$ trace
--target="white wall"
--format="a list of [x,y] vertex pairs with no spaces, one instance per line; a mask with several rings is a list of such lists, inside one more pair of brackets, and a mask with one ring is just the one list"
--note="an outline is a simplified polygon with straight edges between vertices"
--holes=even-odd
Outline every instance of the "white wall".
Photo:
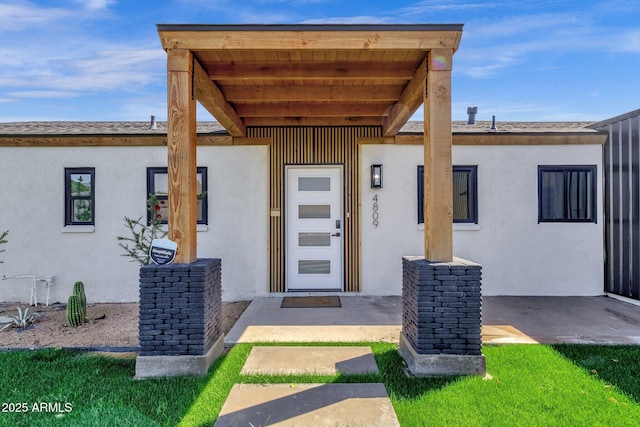
[[[603,295],[602,165],[600,145],[576,145],[572,146],[453,146],[453,163],[459,165],[478,165],[478,225],[454,224],[454,255],[483,265],[483,294],[489,295]],[[361,167],[365,174],[361,181],[362,209],[362,224],[363,294],[396,295],[401,293],[401,258],[405,255],[423,255],[423,228],[417,225],[417,165],[423,164],[423,146],[379,145],[362,145]],[[537,165],[594,164],[598,166],[598,223],[538,223]],[[370,164],[383,163],[384,188],[376,190],[370,189],[368,173]],[[375,229],[372,223],[372,198],[378,194],[379,224]]]
[[223,300],[228,301],[268,295],[268,150],[267,146],[228,146],[226,147],[202,147],[198,154],[199,164],[209,165],[209,229],[207,233],[198,233],[199,246],[198,251],[199,256],[222,258],[222,276]]
[[[122,256],[115,237],[126,233],[122,218],[145,215],[146,167],[166,165],[166,147],[76,147],[72,148],[0,147],[0,231],[9,229],[8,244],[2,246],[0,275],[36,274],[56,276],[51,300],[65,302],[76,280],[84,280],[90,302],[138,301],[138,265]],[[454,254],[483,265],[483,289],[485,295],[599,295],[603,293],[603,213],[599,202],[597,223],[537,223],[537,165],[542,164],[596,164],[598,168],[598,201],[602,195],[601,146],[453,146],[454,165],[478,165],[479,222],[477,226],[454,225]],[[198,257],[222,257],[223,299],[232,300],[268,295],[268,148],[263,146],[198,147],[198,166],[208,166],[209,226],[198,232]],[[423,163],[422,146],[382,145],[363,145],[361,149],[362,257],[363,294],[398,296],[401,292],[401,256],[423,254],[423,229],[417,225],[417,165]],[[70,232],[64,225],[64,167],[96,167],[96,225],[92,232]],[[0,280],[0,301],[29,302],[28,281]],[[375,163],[384,164],[384,189],[369,189],[369,166]],[[378,195],[379,226],[373,228],[373,196]],[[45,300],[41,286],[38,300]]]
[[[7,251],[0,253],[0,274],[10,276],[24,274],[55,275],[51,301],[66,302],[75,281],[84,281],[89,302],[121,302],[138,300],[138,265],[124,257],[116,239],[127,231],[122,220],[124,216],[135,217],[145,215],[146,166],[166,166],[166,147],[77,147],[71,148],[1,147],[0,190],[0,230],[9,229],[8,243],[1,247]],[[198,166],[208,166],[209,204],[209,226],[198,232],[198,256],[222,258],[223,299],[230,300],[267,293],[267,194],[268,148],[263,146],[241,147],[198,147]],[[95,226],[91,232],[69,232],[87,227],[64,227],[64,167],[95,167],[96,203]],[[0,301],[29,302],[29,283],[24,280],[6,280],[0,282]],[[44,293],[41,286],[38,299],[44,302]]]

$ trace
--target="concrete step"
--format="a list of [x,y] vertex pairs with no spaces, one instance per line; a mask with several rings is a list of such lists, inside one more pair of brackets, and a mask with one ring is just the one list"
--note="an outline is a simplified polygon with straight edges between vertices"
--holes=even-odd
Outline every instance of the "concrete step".
[[257,374],[284,375],[289,374],[318,374],[322,375],[347,374],[357,374],[378,373],[378,368],[370,347],[330,347],[308,346],[254,346],[251,351],[241,371],[244,375]]
[[376,383],[358,384],[270,384],[266,385],[248,384],[238,384],[234,385],[213,427],[242,426],[312,426],[316,427],[331,426],[348,426],[395,427],[399,424],[384,385]]

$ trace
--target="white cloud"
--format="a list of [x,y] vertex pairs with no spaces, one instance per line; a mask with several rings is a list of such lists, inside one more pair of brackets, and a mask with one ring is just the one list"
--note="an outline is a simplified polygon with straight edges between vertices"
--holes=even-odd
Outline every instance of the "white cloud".
[[389,19],[384,17],[376,16],[354,16],[350,17],[334,17],[311,19],[305,20],[300,23],[307,24],[379,24],[388,23]]
[[165,80],[165,68],[166,54],[160,49],[133,49],[129,46],[122,46],[118,48],[114,47],[108,50],[81,52],[85,57],[57,58],[40,58],[36,56],[29,58],[24,66],[2,71],[0,75],[0,84],[6,88],[13,88],[11,95],[17,97],[67,97],[87,91],[105,91],[118,90],[137,91],[140,86],[151,84],[163,84]]
[[[167,112],[166,93],[159,92],[152,95],[128,99],[126,103],[120,106],[119,113],[119,117],[123,120],[141,121],[150,120],[150,115],[155,115],[158,121],[166,121]],[[197,120],[212,120],[211,116],[207,111],[205,116],[198,109],[197,116]]]
[[3,22],[0,26],[0,32],[13,31],[28,29],[34,27],[42,27],[66,17],[70,15],[70,11],[60,8],[44,8],[26,2],[14,4],[0,4],[0,22]]
[[580,21],[573,15],[569,16],[561,14],[537,14],[539,15],[511,17],[495,22],[485,23],[475,26],[469,25],[469,30],[470,36],[485,39],[492,39],[517,35],[521,35],[526,33],[537,38],[543,37],[547,34],[556,34],[568,28],[573,28],[580,25]]
[[608,43],[606,43],[606,48],[612,51],[617,52],[640,53],[640,29],[632,29],[634,30],[623,31],[616,35],[611,36]]
[[93,57],[70,60],[66,64],[67,73],[54,76],[41,76],[39,83],[45,85],[51,85],[57,88],[78,91],[94,91],[120,89],[134,90],[138,85],[145,85],[165,78],[163,65],[166,60],[166,54],[160,49],[142,49],[136,50],[124,49],[97,51]]
[[107,9],[110,5],[114,3],[114,0],[76,0],[79,4],[83,5],[86,9],[92,10],[96,10]]
[[10,92],[9,95],[16,98],[33,98],[37,99],[44,98],[51,98],[55,99],[62,98],[69,98],[77,96],[78,94],[77,92],[67,91],[41,90],[34,90],[32,91],[22,91]]
[[403,8],[399,10],[399,13],[403,15],[412,15],[438,12],[471,11],[479,9],[483,10],[497,7],[496,3],[490,2],[464,2],[433,0],[425,0],[414,5]]
[[255,0],[256,5],[271,4],[282,4],[298,6],[302,5],[317,4],[332,3],[334,0]]

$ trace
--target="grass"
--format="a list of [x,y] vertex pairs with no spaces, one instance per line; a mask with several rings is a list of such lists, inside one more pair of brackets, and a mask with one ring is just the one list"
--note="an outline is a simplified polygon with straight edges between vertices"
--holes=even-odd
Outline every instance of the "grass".
[[[553,346],[531,345],[485,346],[483,350],[491,378],[470,377],[417,379],[405,377],[403,363],[393,344],[371,343],[381,374],[346,376],[241,376],[239,372],[251,348],[248,344],[237,346],[217,361],[206,376],[137,381],[132,379],[135,368],[134,359],[115,359],[59,349],[0,353],[0,401],[6,410],[9,404],[27,403],[27,413],[0,412],[0,425],[25,426],[90,426],[99,425],[122,426],[197,426],[212,425],[234,383],[379,382],[385,384],[401,424],[405,426],[443,425],[470,426],[567,425],[613,426],[637,425],[640,418],[640,346],[561,345]],[[42,412],[33,411],[33,403],[53,404]],[[65,404],[71,404],[71,412],[55,413],[57,401],[62,410]]]

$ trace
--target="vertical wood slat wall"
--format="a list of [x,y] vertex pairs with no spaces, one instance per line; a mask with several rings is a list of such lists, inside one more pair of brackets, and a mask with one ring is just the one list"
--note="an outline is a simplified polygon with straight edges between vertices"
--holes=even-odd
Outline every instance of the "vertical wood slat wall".
[[381,126],[359,126],[357,127],[261,127],[248,129],[248,137],[263,138],[271,138],[270,153],[270,194],[269,274],[270,292],[285,292],[284,195],[284,171],[285,165],[339,164],[344,165],[344,223],[343,228],[345,248],[344,266],[345,270],[345,292],[361,292],[360,257],[359,165],[357,138],[381,137]]

